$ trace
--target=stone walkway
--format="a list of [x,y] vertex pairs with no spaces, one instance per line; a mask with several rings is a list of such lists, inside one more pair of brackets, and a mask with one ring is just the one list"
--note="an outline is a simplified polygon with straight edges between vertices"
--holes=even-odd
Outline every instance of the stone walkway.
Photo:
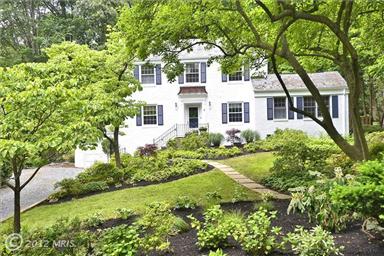
[[290,195],[283,194],[273,190],[267,188],[262,185],[257,183],[243,175],[234,170],[233,168],[218,162],[207,160],[205,162],[211,165],[220,170],[229,177],[241,185],[246,187],[251,190],[258,193],[267,193],[271,194],[274,198],[279,199],[290,199]]

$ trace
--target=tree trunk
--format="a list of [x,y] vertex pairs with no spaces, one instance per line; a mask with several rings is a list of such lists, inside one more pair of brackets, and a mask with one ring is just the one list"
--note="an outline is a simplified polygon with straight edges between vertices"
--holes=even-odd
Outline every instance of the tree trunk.
[[122,167],[121,162],[120,152],[119,145],[119,126],[118,126],[114,128],[114,137],[113,141],[114,149],[115,163],[117,168],[121,168]]
[[14,233],[20,233],[21,229],[21,218],[20,214],[21,210],[20,203],[20,176],[15,176],[15,180],[14,197],[14,224],[13,222],[14,229]]
[[[303,67],[287,47],[284,57],[294,69],[300,77],[318,104],[323,115],[322,126],[331,138],[345,154],[353,160],[358,161],[368,159],[367,151],[368,151],[368,147],[366,147],[367,150],[363,150],[365,141],[365,147],[366,143],[360,117],[358,110],[358,103],[350,98],[350,103],[351,116],[355,116],[352,119],[354,133],[358,143],[354,145],[349,144],[347,140],[338,132],[333,123],[333,121],[322,97],[318,89],[313,82],[306,71]],[[363,134],[363,140],[361,137],[361,131]],[[358,118],[356,120],[356,112]]]

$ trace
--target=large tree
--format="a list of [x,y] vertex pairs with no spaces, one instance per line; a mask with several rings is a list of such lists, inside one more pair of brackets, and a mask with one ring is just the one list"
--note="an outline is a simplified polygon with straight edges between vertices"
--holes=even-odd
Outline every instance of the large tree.
[[0,66],[8,66],[22,62],[32,62],[45,61],[47,57],[42,50],[54,43],[59,43],[67,40],[76,42],[80,44],[86,44],[95,49],[102,49],[106,43],[108,26],[113,26],[116,22],[118,12],[121,7],[128,4],[129,0],[111,0],[107,1],[97,0],[2,0],[0,4]]
[[[221,63],[224,71],[234,71],[241,62],[255,63],[262,57],[270,58],[273,69],[288,98],[290,110],[304,115],[310,118],[323,128],[341,149],[352,159],[361,160],[370,158],[360,116],[361,105],[360,100],[363,82],[359,54],[353,42],[356,20],[362,12],[370,12],[370,6],[361,1],[300,1],[222,0],[196,1],[167,0],[156,2],[143,0],[122,12],[118,25],[125,35],[128,43],[140,59],[145,59],[152,54],[161,55],[166,64],[169,79],[173,79],[183,69],[177,57],[180,52],[189,50],[195,45],[202,44],[209,48],[216,47],[223,53],[213,58]],[[350,117],[354,140],[352,145],[336,130],[328,109],[318,89],[309,76],[306,68],[310,64],[314,70],[318,62],[322,66],[333,66],[340,71],[347,83],[350,94],[349,101]],[[279,68],[277,64],[283,62],[299,75],[317,103],[322,114],[322,119],[295,107],[291,99],[290,94],[279,74]]]
[[[0,161],[1,171],[10,170],[14,177],[4,183],[14,191],[14,232],[20,232],[20,194],[42,167],[63,153],[73,149],[85,140],[91,140],[93,130],[89,123],[83,121],[82,110],[87,104],[86,100],[81,100],[81,92],[80,87],[82,79],[81,75],[85,70],[93,68],[89,63],[85,65],[74,55],[72,61],[78,65],[63,70],[64,66],[55,61],[51,61],[47,63],[29,64],[20,64],[10,68],[0,68]],[[33,166],[37,169],[32,174],[23,184],[20,179],[22,172],[26,166]]]
[[[98,81],[90,92],[89,99],[90,103],[89,106],[90,108],[89,117],[93,126],[101,132],[101,136],[105,138],[110,146],[110,153],[114,155],[115,163],[118,168],[122,167],[120,156],[120,147],[119,138],[121,134],[120,129],[125,126],[125,122],[127,118],[132,118],[139,112],[143,102],[137,101],[130,97],[134,92],[141,89],[141,85],[133,75],[133,67],[132,63],[133,59],[129,54],[126,43],[122,36],[119,32],[114,31],[109,34],[109,38],[106,45],[106,50],[103,51],[104,58],[102,60],[105,64],[105,69],[100,70]],[[95,74],[88,74],[91,76],[95,76]]]
[[[11,171],[14,176],[4,183],[14,191],[14,232],[20,232],[20,193],[36,175],[42,167],[54,160],[58,156],[74,149],[79,146],[83,148],[93,148],[103,138],[106,125],[112,125],[116,131],[127,116],[132,116],[136,114],[138,107],[136,103],[128,98],[139,86],[137,81],[133,79],[131,65],[128,58],[117,53],[121,49],[117,43],[112,43],[109,50],[100,51],[92,50],[88,46],[71,43],[61,43],[46,50],[48,61],[44,63],[35,63],[21,64],[8,68],[0,68],[0,174]],[[23,183],[19,180],[22,172],[26,166],[32,166],[36,168],[33,174]],[[119,149],[118,140],[114,139],[114,146]]]

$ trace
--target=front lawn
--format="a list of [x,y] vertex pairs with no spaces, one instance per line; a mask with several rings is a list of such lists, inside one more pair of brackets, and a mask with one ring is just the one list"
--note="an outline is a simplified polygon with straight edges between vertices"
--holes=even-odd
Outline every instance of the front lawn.
[[[114,211],[118,208],[129,208],[141,213],[144,209],[146,204],[156,201],[166,201],[173,204],[179,196],[187,196],[194,200],[198,200],[203,205],[207,203],[205,196],[207,192],[219,191],[224,201],[230,201],[233,197],[236,187],[247,192],[247,196],[242,200],[252,200],[257,199],[257,194],[245,188],[241,187],[217,169],[209,172],[192,176],[171,182],[162,184],[128,189],[104,193],[63,203],[50,205],[45,205],[34,208],[22,214],[22,225],[29,227],[47,226],[52,224],[58,219],[62,217],[68,217],[72,218],[77,217],[84,218],[100,211],[107,218],[114,217]],[[0,232],[6,227],[10,225],[11,219],[2,224]]]
[[269,175],[269,169],[273,166],[273,162],[275,158],[272,152],[264,152],[263,153],[259,153],[248,155],[233,158],[219,161],[220,162],[230,166],[240,173],[257,182],[261,182],[262,179]]

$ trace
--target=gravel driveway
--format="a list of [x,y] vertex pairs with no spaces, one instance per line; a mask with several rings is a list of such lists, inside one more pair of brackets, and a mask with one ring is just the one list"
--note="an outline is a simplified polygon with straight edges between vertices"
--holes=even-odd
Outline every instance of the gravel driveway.
[[[81,168],[48,166],[41,169],[30,183],[22,190],[21,195],[21,209],[24,209],[45,199],[54,191],[54,184],[59,181],[65,178],[69,178],[75,176],[83,170]],[[13,191],[9,188],[0,188],[0,221],[4,220],[13,214],[13,198],[14,200]],[[23,171],[21,176],[21,180],[24,181],[28,179],[33,173],[34,169],[27,169]]]

